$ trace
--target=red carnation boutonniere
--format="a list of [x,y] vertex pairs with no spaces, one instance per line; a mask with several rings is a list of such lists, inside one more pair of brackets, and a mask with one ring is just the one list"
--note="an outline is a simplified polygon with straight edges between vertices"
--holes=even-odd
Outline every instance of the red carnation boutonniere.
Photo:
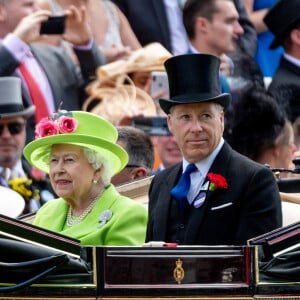
[[209,191],[215,191],[217,189],[226,189],[228,188],[228,184],[226,180],[222,175],[218,174],[216,174],[211,172],[207,174],[207,176],[210,181],[209,187]]

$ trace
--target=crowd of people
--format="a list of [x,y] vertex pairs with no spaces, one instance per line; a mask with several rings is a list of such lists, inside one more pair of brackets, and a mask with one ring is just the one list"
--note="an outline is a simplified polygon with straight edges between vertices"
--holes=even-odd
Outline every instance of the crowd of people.
[[[18,217],[34,214],[34,224],[80,240],[83,245],[140,245],[145,242],[160,241],[193,245],[244,245],[249,239],[281,227],[283,218],[280,193],[272,168],[294,170],[293,160],[299,153],[300,87],[300,3],[296,0],[187,0],[183,1],[163,0],[0,0],[0,185],[21,194],[26,204]],[[148,209],[118,192],[117,186],[153,175],[148,196],[149,200]],[[41,25],[54,15],[64,15],[63,34],[45,34],[40,31]],[[159,119],[169,128],[161,134],[148,134],[147,126],[135,127],[137,117],[152,121]],[[155,94],[151,92],[152,72],[162,72],[170,85],[168,91],[162,89]],[[291,173],[284,173],[281,177],[289,177]]]

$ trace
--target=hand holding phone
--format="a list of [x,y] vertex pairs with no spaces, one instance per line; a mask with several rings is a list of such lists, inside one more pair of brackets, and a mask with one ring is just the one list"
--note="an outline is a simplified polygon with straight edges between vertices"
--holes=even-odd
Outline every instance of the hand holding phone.
[[167,73],[165,72],[151,72],[151,82],[150,93],[153,98],[161,97],[162,94],[164,98],[168,99],[169,97],[169,87]]
[[51,16],[53,17],[49,17],[48,20],[45,21],[41,23],[40,34],[63,34],[65,30],[65,21],[66,17],[64,16]]

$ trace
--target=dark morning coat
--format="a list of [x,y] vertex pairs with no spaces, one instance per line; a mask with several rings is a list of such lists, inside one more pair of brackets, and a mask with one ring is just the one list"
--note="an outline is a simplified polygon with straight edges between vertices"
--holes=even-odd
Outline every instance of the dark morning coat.
[[[100,52],[97,45],[93,44],[92,50],[76,50],[75,54],[81,67],[79,67],[73,62],[70,56],[62,48],[41,44],[31,44],[31,50],[34,56],[40,64],[47,77],[53,94],[55,109],[58,110],[62,102],[62,109],[69,110],[80,110],[82,106],[83,102],[86,98],[85,89],[86,85],[95,77],[96,68],[105,63],[105,59]],[[15,58],[4,46],[0,45],[0,76],[18,76],[15,70],[19,67],[19,62]],[[34,118],[31,118],[27,127],[27,141],[30,141],[34,137],[33,133],[34,129]],[[22,88],[22,93],[24,105],[26,107],[32,104],[31,98],[24,86]]]
[[300,81],[300,67],[287,60],[283,55],[281,60],[272,80],[268,90],[271,93],[276,97],[278,102],[284,107],[288,114],[288,116],[292,122],[298,117],[300,116],[300,99],[299,101],[300,93],[300,89],[299,85]]
[[[250,160],[236,152],[225,142],[220,152],[217,156],[209,172],[217,173],[224,176],[228,183],[228,189],[218,189],[212,192],[208,191],[204,205],[199,208],[191,208],[187,223],[183,227],[181,223],[177,204],[170,196],[170,191],[177,182],[182,172],[182,163],[177,164],[157,174],[152,181],[149,192],[149,216],[146,241],[178,242],[175,237],[171,238],[167,234],[170,230],[169,218],[173,220],[173,228],[179,228],[185,232],[184,236],[180,244],[191,245],[243,245],[249,239],[282,226],[281,202],[277,185],[271,170]],[[170,215],[170,206],[174,207]]]

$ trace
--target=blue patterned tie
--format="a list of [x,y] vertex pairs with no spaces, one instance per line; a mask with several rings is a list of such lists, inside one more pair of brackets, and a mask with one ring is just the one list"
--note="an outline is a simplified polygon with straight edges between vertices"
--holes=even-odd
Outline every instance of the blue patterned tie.
[[190,177],[191,172],[196,172],[197,168],[195,164],[189,164],[186,169],[184,173],[181,176],[179,181],[175,187],[171,190],[171,196],[176,199],[179,203],[181,207],[184,207],[187,203],[187,195],[189,191],[191,182]]

